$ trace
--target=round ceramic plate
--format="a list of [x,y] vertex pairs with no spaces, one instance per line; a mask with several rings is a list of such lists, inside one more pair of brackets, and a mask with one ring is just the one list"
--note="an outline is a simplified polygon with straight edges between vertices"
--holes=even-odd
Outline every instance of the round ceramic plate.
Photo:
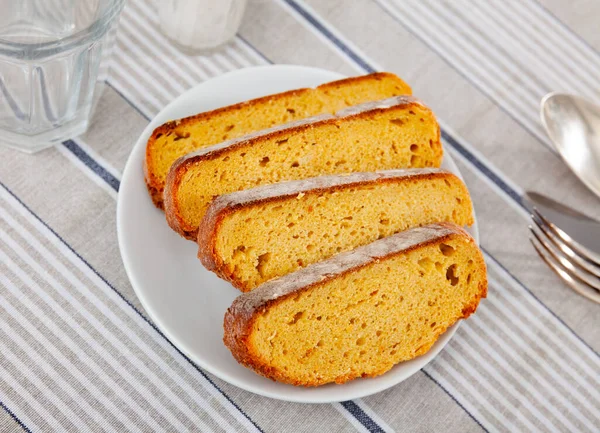
[[[182,238],[168,227],[163,213],[153,206],[145,186],[142,168],[147,140],[154,128],[167,121],[262,96],[302,87],[313,87],[325,82],[343,78],[340,74],[315,68],[280,65],[250,68],[235,71],[203,83],[181,95],[161,111],[147,127],[133,148],[125,169],[119,191],[117,214],[118,238],[123,261],[132,286],[149,316],[174,345],[199,366],[220,378],[245,390],[277,399],[310,403],[344,401],[376,393],[403,381],[423,367],[441,351],[457,329],[458,323],[443,334],[428,353],[413,360],[401,363],[385,374],[376,378],[358,379],[343,385],[330,385],[314,388],[304,388],[273,382],[238,364],[222,341],[224,312],[241,292],[203,268],[196,256],[197,248],[195,243]],[[460,176],[457,167],[446,152],[442,166]],[[477,225],[470,229],[471,234],[478,240]]]

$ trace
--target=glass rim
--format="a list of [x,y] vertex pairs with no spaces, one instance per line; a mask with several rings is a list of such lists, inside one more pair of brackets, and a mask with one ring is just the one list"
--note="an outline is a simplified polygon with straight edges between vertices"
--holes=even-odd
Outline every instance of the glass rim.
[[25,53],[33,53],[39,55],[45,52],[61,52],[73,46],[80,45],[82,41],[93,39],[102,35],[109,26],[119,15],[124,5],[125,0],[110,0],[112,4],[104,11],[102,15],[94,20],[86,27],[78,31],[63,38],[51,41],[38,43],[25,43],[9,41],[0,37],[0,50],[5,51]]

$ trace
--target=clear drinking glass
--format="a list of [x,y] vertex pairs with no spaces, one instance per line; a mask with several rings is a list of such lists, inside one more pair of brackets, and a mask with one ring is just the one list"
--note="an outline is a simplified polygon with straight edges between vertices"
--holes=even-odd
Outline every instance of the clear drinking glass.
[[125,0],[0,0],[0,143],[28,152],[34,152],[85,132],[95,104],[106,78],[109,53],[113,44],[116,25]]
[[160,0],[158,8],[159,18],[161,31],[173,42],[185,51],[193,53],[211,50],[224,44],[234,37],[240,25],[246,5],[246,0]]

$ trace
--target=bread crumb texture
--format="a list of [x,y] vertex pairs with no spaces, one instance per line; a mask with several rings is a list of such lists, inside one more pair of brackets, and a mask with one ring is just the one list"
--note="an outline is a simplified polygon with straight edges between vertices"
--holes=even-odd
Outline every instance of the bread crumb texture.
[[325,84],[314,89],[302,89],[268,96],[222,108],[164,124],[155,129],[147,144],[145,164],[145,176],[148,189],[153,200],[158,207],[162,207],[162,195],[168,171],[177,158],[201,148],[245,135],[252,132],[323,113],[332,113],[349,106],[399,95],[411,95],[411,88],[393,73],[375,73],[364,76],[345,79]]
[[439,139],[439,127],[433,113],[426,107],[413,99],[388,100],[383,108],[370,106],[355,114],[345,114],[339,117],[256,137],[206,153],[196,155],[192,154],[176,162],[171,170],[165,191],[165,208],[169,224],[182,235],[195,240],[197,236],[197,229],[210,201],[218,195],[291,179],[302,179],[325,174],[374,171],[386,169],[418,167],[439,167],[442,159],[442,148]]
[[[343,274],[267,302],[246,320],[241,320],[247,327],[234,323],[242,317],[230,308],[225,319],[225,342],[239,361],[263,375],[276,380],[296,385],[317,386],[332,382],[343,383],[356,378],[381,375],[400,362],[412,359],[427,352],[442,333],[459,319],[467,317],[475,310],[481,297],[486,297],[487,283],[483,257],[472,239],[465,234],[455,233],[438,240],[377,260]],[[251,296],[253,291],[240,297]]]
[[[335,175],[339,180],[327,188],[310,190],[269,200],[261,199],[243,205],[234,200],[231,205],[220,209],[221,215],[202,225],[200,230],[209,232],[199,236],[199,242],[214,243],[205,250],[209,257],[203,257],[204,245],[200,245],[200,257],[207,267],[242,290],[249,291],[266,281],[343,252],[413,227],[439,222],[452,222],[461,226],[473,224],[472,204],[466,187],[457,176],[442,170],[392,170],[358,183],[339,184],[345,177]],[[302,185],[303,181],[288,182],[287,189]],[[257,195],[251,191],[236,194],[240,197]],[[272,185],[268,187],[275,192],[282,188]],[[360,180],[359,174],[352,177]]]

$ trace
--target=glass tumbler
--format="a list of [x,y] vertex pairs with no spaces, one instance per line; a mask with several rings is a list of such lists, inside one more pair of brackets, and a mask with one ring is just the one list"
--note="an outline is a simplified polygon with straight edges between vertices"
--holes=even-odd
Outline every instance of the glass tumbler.
[[0,0],[0,144],[28,152],[34,152],[85,132],[108,71],[108,61],[114,40],[118,19],[125,0]]

